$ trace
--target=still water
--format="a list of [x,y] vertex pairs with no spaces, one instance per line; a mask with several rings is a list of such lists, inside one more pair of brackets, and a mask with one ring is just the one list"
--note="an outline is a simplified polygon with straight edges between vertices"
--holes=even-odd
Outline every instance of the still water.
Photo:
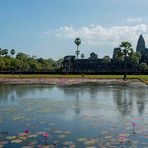
[[113,147],[144,148],[148,147],[148,87],[134,87],[123,85],[108,85],[86,84],[81,85],[61,86],[33,85],[0,85],[0,147],[9,148],[13,148],[22,147],[26,148],[39,147],[82,147],[115,148]]

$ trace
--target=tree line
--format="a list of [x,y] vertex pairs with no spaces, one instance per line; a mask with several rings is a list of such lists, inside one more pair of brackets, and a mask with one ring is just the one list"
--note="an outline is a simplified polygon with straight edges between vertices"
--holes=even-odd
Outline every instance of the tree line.
[[51,58],[47,59],[41,58],[36,58],[36,56],[31,56],[27,54],[20,52],[16,54],[16,53],[15,49],[11,49],[10,51],[7,49],[1,49],[0,47],[0,71],[3,72],[47,72],[51,70],[51,71],[56,69],[60,68],[62,60],[63,59],[60,59],[56,61]]
[[[124,65],[124,70],[126,71],[126,68],[132,69],[131,68],[135,71],[142,71],[144,72],[148,70],[148,62],[147,55],[145,59],[145,55],[141,55],[141,53],[136,51],[135,53],[133,49],[131,43],[127,41],[123,41],[119,46],[119,47],[116,53],[115,54],[113,59],[109,56],[107,55],[103,57],[103,62],[106,69],[107,71],[109,68],[109,64],[116,65],[114,64],[118,64],[119,69],[122,69],[123,67],[120,65]],[[81,40],[80,38],[76,38],[74,42],[76,44],[77,48],[76,52],[77,60],[80,53],[79,46],[81,44]],[[89,59],[98,59],[98,55],[96,53],[92,52],[90,55]],[[79,56],[83,59],[85,56],[86,55],[82,54]]]

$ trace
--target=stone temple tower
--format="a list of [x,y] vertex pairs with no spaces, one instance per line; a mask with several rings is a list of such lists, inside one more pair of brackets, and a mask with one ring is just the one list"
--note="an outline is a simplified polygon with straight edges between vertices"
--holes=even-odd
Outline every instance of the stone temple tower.
[[139,37],[136,49],[136,51],[140,52],[141,54],[145,54],[146,50],[145,43],[145,41],[142,35],[139,36],[141,37]]

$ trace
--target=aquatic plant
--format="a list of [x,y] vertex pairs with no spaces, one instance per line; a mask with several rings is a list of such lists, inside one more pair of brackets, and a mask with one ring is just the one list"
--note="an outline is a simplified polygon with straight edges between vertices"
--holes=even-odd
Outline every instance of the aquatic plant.
[[47,133],[43,133],[43,135],[41,135],[45,138],[44,139],[43,141],[46,146],[48,143],[49,134]]
[[131,122],[133,129],[133,134],[136,134],[135,129],[135,127],[138,125],[134,122]]
[[118,137],[118,141],[121,143],[122,147],[123,148],[124,147],[124,143],[127,139],[125,135],[119,135]]
[[27,134],[31,131],[28,130],[25,130],[24,133]]

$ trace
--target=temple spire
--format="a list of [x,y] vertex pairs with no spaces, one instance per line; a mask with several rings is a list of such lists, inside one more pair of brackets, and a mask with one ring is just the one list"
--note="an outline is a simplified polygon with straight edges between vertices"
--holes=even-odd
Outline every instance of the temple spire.
[[139,36],[141,37],[139,37],[136,49],[136,51],[143,53],[145,53],[146,48],[145,45],[145,41],[142,35]]

